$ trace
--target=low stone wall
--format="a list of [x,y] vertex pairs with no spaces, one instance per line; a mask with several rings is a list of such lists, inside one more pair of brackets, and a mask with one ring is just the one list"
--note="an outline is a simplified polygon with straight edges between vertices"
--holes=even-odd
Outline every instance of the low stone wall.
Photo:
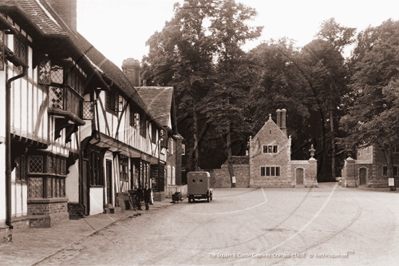
[[64,198],[54,199],[48,199],[28,200],[28,216],[30,216],[30,227],[34,227],[38,228],[45,227],[50,227],[56,223],[64,221],[69,219],[68,206],[67,200],[68,199]]
[[[227,164],[223,164],[220,169],[214,169],[210,171],[209,171],[211,175],[211,188],[230,188],[231,186],[231,180]],[[236,164],[234,165],[233,166],[234,174],[236,178],[236,187],[242,188],[246,188],[249,187],[250,183],[249,172],[249,164]]]

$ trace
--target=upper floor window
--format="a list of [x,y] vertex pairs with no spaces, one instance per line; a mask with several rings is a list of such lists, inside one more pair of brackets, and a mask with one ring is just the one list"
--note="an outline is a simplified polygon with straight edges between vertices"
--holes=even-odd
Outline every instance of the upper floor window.
[[[28,62],[28,52],[27,45],[20,41],[18,38],[14,37],[14,54],[23,62],[27,64]],[[22,66],[21,66],[19,67],[18,68],[18,72],[22,73]]]
[[156,135],[157,131],[155,127],[156,126],[152,124],[151,131],[151,133],[152,143],[154,143],[155,145],[156,141]]
[[107,103],[105,103],[107,111],[114,113],[118,111],[119,105],[119,93],[116,91],[106,91],[106,93],[105,98],[106,96],[105,102]]
[[170,138],[170,153],[173,154],[174,152],[174,148],[173,143],[174,145],[173,138]]
[[140,135],[145,138],[147,137],[147,131],[148,123],[145,118],[145,115],[142,115],[142,118],[140,120]]
[[263,145],[263,153],[278,153],[278,145]]

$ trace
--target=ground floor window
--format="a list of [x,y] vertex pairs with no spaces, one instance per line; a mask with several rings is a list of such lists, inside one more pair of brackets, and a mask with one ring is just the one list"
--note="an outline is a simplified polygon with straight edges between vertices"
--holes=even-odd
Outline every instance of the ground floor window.
[[[399,166],[393,166],[393,174],[394,176],[398,176],[399,174]],[[387,166],[383,166],[383,176],[388,176],[388,168]]]
[[[66,196],[65,191],[65,181],[67,169],[67,158],[65,157],[49,153],[39,153],[37,154],[31,154],[27,156],[20,156],[17,164],[19,164],[16,174],[22,178],[22,176],[26,175],[28,182],[28,199],[53,198],[63,198]],[[26,157],[27,157],[26,164],[24,162]]]
[[264,166],[266,167],[261,167],[261,176],[280,176],[280,167],[278,166]]

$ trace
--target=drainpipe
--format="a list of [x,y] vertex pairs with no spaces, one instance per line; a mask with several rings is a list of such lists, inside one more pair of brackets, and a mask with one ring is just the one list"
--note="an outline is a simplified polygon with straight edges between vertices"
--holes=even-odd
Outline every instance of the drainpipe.
[[[6,137],[5,135],[6,141],[5,143],[6,147],[6,205],[6,225],[10,227],[11,233],[9,236],[9,241],[12,241],[12,232],[13,227],[11,224],[12,208],[11,203],[12,205],[11,192],[11,151],[11,83],[16,80],[23,77],[27,74],[27,68],[29,67],[21,62],[23,69],[22,73],[9,79],[6,83]],[[10,57],[16,60],[20,61],[12,55]]]

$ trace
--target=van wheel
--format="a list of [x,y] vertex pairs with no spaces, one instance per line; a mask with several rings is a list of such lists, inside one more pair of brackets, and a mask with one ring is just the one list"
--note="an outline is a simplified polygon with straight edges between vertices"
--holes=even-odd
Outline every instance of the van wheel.
[[191,203],[191,198],[188,198],[188,203]]

